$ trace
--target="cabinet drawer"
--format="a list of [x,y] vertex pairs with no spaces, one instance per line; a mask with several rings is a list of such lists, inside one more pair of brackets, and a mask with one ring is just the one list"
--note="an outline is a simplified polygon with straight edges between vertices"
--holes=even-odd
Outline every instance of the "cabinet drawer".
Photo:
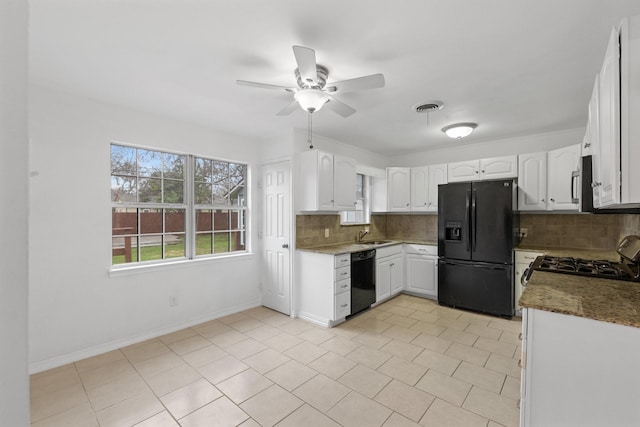
[[349,279],[345,279],[337,281],[335,283],[334,293],[337,294],[351,290],[350,289],[351,284],[350,277]]
[[426,255],[431,255],[438,256],[438,247],[429,245],[409,244],[405,244],[406,253]]
[[400,254],[402,253],[402,244],[397,244],[399,245],[384,246],[376,249],[376,258],[378,259],[389,256]]
[[337,268],[335,270],[335,274],[334,281],[336,282],[342,280],[351,278],[350,277],[351,268],[349,264],[348,266]]
[[515,263],[526,263],[527,265],[532,262],[539,256],[545,255],[543,253],[537,252],[515,251]]
[[350,252],[346,254],[341,254],[336,256],[335,259],[335,268],[338,268],[351,265],[350,264],[351,256]]
[[340,319],[345,317],[351,314],[351,291],[345,292],[335,295],[334,316],[334,320]]

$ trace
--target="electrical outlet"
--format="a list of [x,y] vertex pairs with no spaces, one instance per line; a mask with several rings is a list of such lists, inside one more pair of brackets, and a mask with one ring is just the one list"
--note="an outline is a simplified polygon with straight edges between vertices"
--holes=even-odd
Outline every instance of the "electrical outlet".
[[169,299],[169,306],[172,307],[178,306],[178,298],[175,296],[170,296]]
[[329,236],[329,228],[325,228],[325,233],[324,231],[325,238],[328,238]]
[[526,238],[528,235],[527,231],[529,231],[525,228],[521,228],[520,230],[520,234],[521,238]]

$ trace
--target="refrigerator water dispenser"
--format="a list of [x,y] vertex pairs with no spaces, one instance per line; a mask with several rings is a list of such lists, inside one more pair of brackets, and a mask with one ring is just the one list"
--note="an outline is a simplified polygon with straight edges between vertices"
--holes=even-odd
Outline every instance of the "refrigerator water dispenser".
[[445,240],[452,241],[462,241],[462,223],[458,221],[447,221],[445,225]]

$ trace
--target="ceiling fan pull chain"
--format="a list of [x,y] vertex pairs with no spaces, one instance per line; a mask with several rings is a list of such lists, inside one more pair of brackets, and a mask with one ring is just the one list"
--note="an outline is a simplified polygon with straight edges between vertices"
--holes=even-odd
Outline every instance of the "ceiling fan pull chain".
[[308,113],[308,137],[307,141],[309,144],[309,148],[312,149],[314,148],[312,144],[312,113]]

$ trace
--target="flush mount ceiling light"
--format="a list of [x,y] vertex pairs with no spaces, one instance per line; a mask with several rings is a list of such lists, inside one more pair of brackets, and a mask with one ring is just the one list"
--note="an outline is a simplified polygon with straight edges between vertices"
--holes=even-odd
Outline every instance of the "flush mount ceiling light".
[[328,95],[323,92],[322,90],[313,88],[307,88],[296,91],[294,94],[295,99],[303,109],[310,113],[320,110],[329,99]]
[[472,133],[473,130],[477,127],[477,123],[459,123],[446,126],[441,129],[445,134],[451,138],[460,139],[467,136]]

